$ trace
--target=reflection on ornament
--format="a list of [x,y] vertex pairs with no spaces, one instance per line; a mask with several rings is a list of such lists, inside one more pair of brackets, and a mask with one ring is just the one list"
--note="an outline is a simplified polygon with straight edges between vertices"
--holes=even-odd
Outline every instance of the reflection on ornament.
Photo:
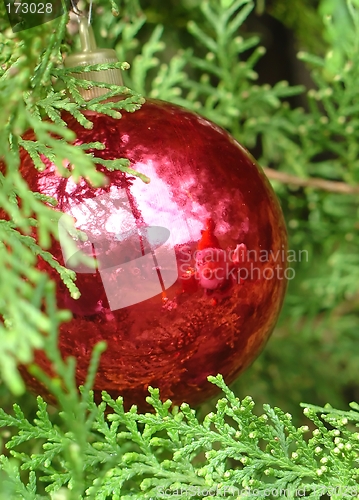
[[[84,113],[94,124],[92,131],[83,128],[66,112],[62,117],[77,135],[76,144],[102,141],[106,149],[92,152],[103,159],[129,158],[131,167],[151,178],[149,184],[125,173],[98,168],[107,175],[108,183],[102,188],[91,188],[83,179],[76,185],[72,179],[59,177],[53,164],[46,159],[44,172],[37,171],[26,153],[22,153],[21,172],[31,189],[56,198],[59,209],[72,216],[76,228],[86,233],[88,240],[84,242],[73,240],[72,250],[66,253],[66,243],[54,243],[51,250],[58,261],[76,269],[80,300],[72,299],[59,277],[44,261],[39,262],[39,267],[48,272],[57,283],[58,306],[72,310],[73,320],[60,326],[59,345],[63,356],[74,355],[77,360],[77,382],[83,384],[92,348],[98,341],[106,340],[108,347],[102,358],[95,384],[96,396],[104,389],[114,396],[123,395],[127,406],[134,403],[143,408],[148,386],[160,387],[162,398],[170,398],[176,405],[186,401],[194,406],[215,393],[215,387],[207,381],[207,376],[222,373],[228,384],[255,359],[273,329],[281,307],[286,285],[285,274],[286,263],[281,249],[286,248],[286,233],[281,210],[269,183],[248,152],[223,130],[201,117],[180,107],[165,102],[148,100],[141,109],[132,114],[124,112],[121,120],[85,111]],[[51,369],[42,352],[36,352],[36,360],[46,371]],[[94,261],[90,264],[80,263],[82,253]],[[29,385],[38,390],[37,382],[27,375]],[[267,251],[268,259],[258,259],[261,251]],[[34,136],[30,131],[24,139],[31,140]]]

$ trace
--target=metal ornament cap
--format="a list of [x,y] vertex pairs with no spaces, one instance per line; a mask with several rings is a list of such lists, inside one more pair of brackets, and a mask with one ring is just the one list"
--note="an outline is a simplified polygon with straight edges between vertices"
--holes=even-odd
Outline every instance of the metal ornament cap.
[[[75,68],[81,66],[86,66],[90,65],[119,62],[116,52],[112,49],[104,48],[98,48],[96,42],[92,28],[85,17],[81,17],[79,24],[79,33],[82,51],[68,56],[64,61],[64,66],[68,68]],[[109,69],[107,70],[80,72],[75,72],[77,80],[78,79],[102,83],[106,83],[123,86],[122,72],[118,69]],[[95,86],[89,89],[79,88],[79,92],[85,100],[90,100],[108,93],[108,89]]]

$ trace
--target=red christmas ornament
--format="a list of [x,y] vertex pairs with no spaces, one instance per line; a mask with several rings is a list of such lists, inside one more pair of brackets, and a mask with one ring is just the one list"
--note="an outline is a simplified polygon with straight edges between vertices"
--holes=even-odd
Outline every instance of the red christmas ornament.
[[[195,406],[214,394],[217,388],[207,381],[207,376],[221,373],[229,384],[254,360],[272,332],[280,310],[286,287],[286,232],[281,210],[270,184],[249,153],[226,132],[206,119],[175,105],[160,101],[148,100],[139,111],[124,114],[121,120],[87,111],[83,114],[93,122],[93,130],[84,129],[71,115],[64,113],[62,117],[77,136],[76,145],[100,140],[106,148],[93,154],[104,159],[129,158],[132,168],[148,176],[151,183],[119,171],[111,172],[99,165],[98,169],[106,174],[108,181],[104,188],[92,188],[83,180],[78,184],[59,176],[54,165],[45,160],[46,170],[38,172],[26,152],[22,153],[21,172],[31,189],[56,198],[59,209],[76,219],[75,226],[87,234],[89,240],[74,242],[76,249],[96,258],[97,270],[76,261],[76,252],[66,250],[66,229],[51,251],[60,263],[76,270],[80,299],[74,300],[55,271],[41,260],[38,267],[47,271],[56,282],[58,306],[72,310],[73,320],[60,326],[59,345],[62,356],[76,356],[78,385],[84,382],[92,349],[97,342],[106,340],[108,348],[102,356],[94,387],[97,396],[104,389],[115,397],[124,395],[126,405],[135,404],[144,409],[148,386],[159,387],[162,398],[179,405],[184,401]],[[43,368],[50,373],[50,366],[42,352],[37,352],[34,359]],[[35,380],[27,376],[29,385],[41,391]],[[26,135],[27,140],[34,138],[31,132]]]

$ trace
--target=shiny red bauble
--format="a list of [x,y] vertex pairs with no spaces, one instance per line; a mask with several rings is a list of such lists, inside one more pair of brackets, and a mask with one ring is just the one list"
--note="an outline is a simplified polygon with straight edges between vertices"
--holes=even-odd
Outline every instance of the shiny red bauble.
[[[59,262],[77,271],[77,285],[81,293],[80,299],[73,300],[57,273],[41,260],[39,267],[47,271],[56,282],[58,306],[72,311],[74,319],[60,326],[59,345],[63,357],[76,356],[78,385],[84,382],[92,349],[97,342],[106,340],[107,348],[102,357],[94,388],[97,397],[103,389],[115,397],[124,396],[126,407],[133,403],[144,409],[148,386],[159,387],[162,398],[180,404],[185,401],[195,406],[214,394],[217,389],[207,381],[208,375],[222,374],[228,384],[254,360],[272,332],[280,310],[286,287],[286,231],[280,207],[270,184],[249,153],[226,132],[209,121],[180,107],[160,101],[148,100],[137,112],[124,114],[120,120],[85,111],[85,115],[93,122],[93,130],[84,129],[70,114],[62,115],[68,127],[77,133],[76,145],[100,141],[106,146],[103,151],[93,150],[94,155],[106,159],[129,158],[132,168],[148,176],[150,183],[120,171],[108,171],[102,166],[97,166],[109,179],[103,188],[91,188],[84,179],[78,184],[57,174],[55,166],[45,159],[46,170],[38,172],[26,152],[22,153],[21,172],[31,189],[58,199],[58,209],[71,215],[77,227],[88,235],[87,243],[77,243],[80,251],[94,256],[97,269],[74,263],[62,244],[54,244],[51,251]],[[51,367],[42,352],[36,352],[36,363],[49,372]],[[34,380],[27,376],[29,385],[41,391]]]

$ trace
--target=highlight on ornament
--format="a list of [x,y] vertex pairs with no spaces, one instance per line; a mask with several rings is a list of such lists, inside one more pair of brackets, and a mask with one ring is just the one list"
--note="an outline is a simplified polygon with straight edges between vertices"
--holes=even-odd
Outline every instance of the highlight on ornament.
[[[105,148],[87,150],[98,160],[96,168],[107,177],[103,187],[93,188],[83,177],[76,183],[71,175],[62,178],[49,158],[43,158],[44,170],[38,171],[26,151],[22,151],[20,171],[30,189],[57,200],[56,209],[64,213],[59,222],[59,241],[54,241],[50,250],[57,262],[76,271],[80,298],[73,298],[54,268],[39,257],[38,268],[48,273],[57,284],[57,306],[72,311],[72,319],[60,326],[58,343],[62,355],[76,357],[76,378],[79,385],[84,383],[93,347],[100,341],[106,341],[108,348],[102,355],[94,386],[95,397],[100,400],[103,389],[113,397],[123,396],[127,407],[133,404],[145,410],[148,386],[158,387],[162,398],[180,404],[185,401],[191,405],[197,405],[216,393],[216,386],[208,382],[207,377],[221,373],[228,385],[250,365],[264,346],[275,326],[284,298],[287,280],[287,236],[282,212],[271,185],[248,151],[223,129],[199,115],[169,102],[149,99],[134,114],[121,110],[121,120],[81,108],[81,113],[94,124],[91,130],[84,128],[69,112],[63,112],[61,118],[76,135],[75,146],[101,142]],[[113,50],[97,48],[91,27],[80,18],[81,53],[68,56],[65,63],[69,68],[96,64],[116,58]],[[127,171],[106,169],[101,161],[128,158],[131,168],[149,178],[149,184]],[[123,85],[120,70],[99,70],[96,76],[98,82]],[[29,387],[46,397],[50,396],[35,378],[24,368],[23,373]],[[90,99],[106,93],[107,89],[94,86],[90,89],[78,88],[84,99]],[[52,366],[42,351],[36,351],[34,360],[45,372],[52,373]],[[83,79],[93,79],[94,70],[77,74]],[[26,141],[36,140],[32,130],[23,135]],[[111,98],[115,103],[125,97],[120,94]],[[251,274],[250,267],[254,262],[259,271]]]

